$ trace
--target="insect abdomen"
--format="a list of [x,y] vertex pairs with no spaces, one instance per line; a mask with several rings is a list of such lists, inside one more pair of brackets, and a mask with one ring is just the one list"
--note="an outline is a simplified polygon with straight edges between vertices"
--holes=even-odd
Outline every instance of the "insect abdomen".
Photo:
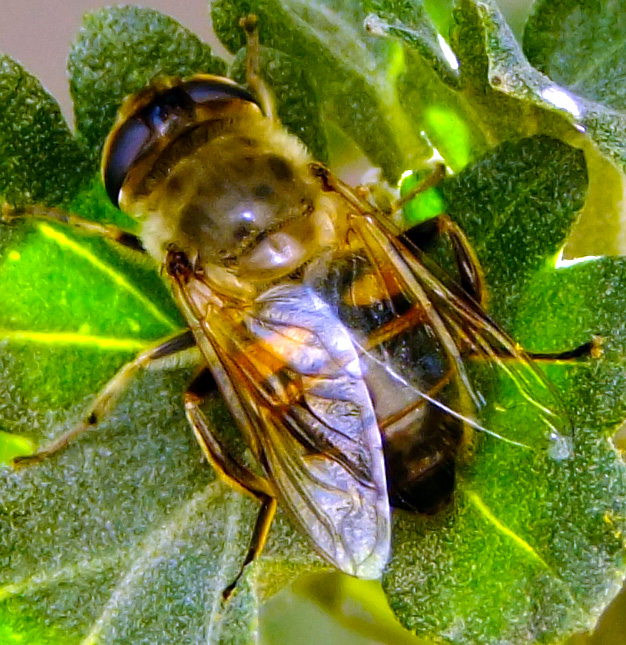
[[401,435],[382,436],[390,504],[395,508],[427,514],[434,514],[450,502],[454,492],[456,476],[456,461],[458,452],[463,440],[464,427],[462,422],[446,414],[432,405],[427,403],[427,412],[423,421],[414,425]]
[[329,299],[336,302],[341,320],[352,331],[356,342],[362,349],[361,360],[383,440],[388,492],[391,505],[396,508],[428,514],[435,513],[450,501],[454,492],[456,459],[464,440],[464,423],[427,400],[421,393],[452,409],[458,408],[455,383],[451,380],[450,359],[425,322],[427,317],[419,305],[399,291],[391,294],[389,283],[382,290],[380,275],[360,253],[349,253],[333,262],[323,282],[316,287]]

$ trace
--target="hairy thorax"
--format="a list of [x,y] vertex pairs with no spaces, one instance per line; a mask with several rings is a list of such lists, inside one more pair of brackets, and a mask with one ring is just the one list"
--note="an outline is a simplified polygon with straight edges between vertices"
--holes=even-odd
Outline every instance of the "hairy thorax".
[[234,291],[256,291],[255,285],[275,281],[299,268],[332,243],[335,236],[332,205],[321,190],[319,181],[310,170],[311,159],[299,141],[267,119],[250,118],[204,124],[174,141],[159,154],[141,179],[122,195],[123,208],[137,217],[142,225],[142,241],[149,252],[161,263],[172,245],[181,250],[211,278],[223,285],[230,285]]

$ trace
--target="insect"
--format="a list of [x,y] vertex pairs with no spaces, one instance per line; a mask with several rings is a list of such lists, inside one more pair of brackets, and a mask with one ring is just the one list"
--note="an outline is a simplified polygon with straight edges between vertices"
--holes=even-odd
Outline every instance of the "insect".
[[[521,392],[546,432],[557,434],[567,423],[551,390],[516,344],[492,322],[480,304],[483,292],[482,275],[474,253],[461,230],[444,217],[400,237],[387,217],[358,192],[335,178],[275,118],[269,95],[258,75],[258,46],[252,18],[245,22],[249,42],[248,77],[252,93],[227,78],[206,75],[160,81],[127,100],[104,148],[103,177],[110,200],[141,223],[139,238],[113,227],[96,225],[53,209],[33,207],[18,211],[5,206],[4,219],[29,216],[59,221],[103,235],[156,259],[189,326],[183,333],[139,355],[109,382],[80,423],[43,450],[17,463],[39,461],[63,448],[80,433],[100,423],[133,375],[151,362],[197,345],[204,363],[183,397],[187,416],[207,459],[226,481],[260,501],[260,511],[240,574],[223,593],[228,597],[245,567],[262,549],[279,502],[322,557],[342,571],[364,578],[379,578],[389,557],[391,507],[432,514],[448,502],[453,493],[456,461],[468,443],[472,427],[483,429],[477,411],[483,404],[466,367],[472,357],[491,363]],[[226,401],[257,467],[238,456],[211,425],[201,406],[217,386]],[[435,227],[449,235],[459,272],[456,279],[432,272],[420,250]]]

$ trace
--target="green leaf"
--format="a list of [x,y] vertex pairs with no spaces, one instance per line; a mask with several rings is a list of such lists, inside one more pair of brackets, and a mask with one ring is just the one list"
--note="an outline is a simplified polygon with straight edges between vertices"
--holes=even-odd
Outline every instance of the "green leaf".
[[524,51],[531,64],[555,82],[582,97],[620,111],[626,109],[626,89],[623,80],[626,69],[626,14],[622,3],[603,0],[588,0],[581,2],[574,0],[541,0],[533,4],[532,12],[524,31]]
[[[196,443],[188,431],[177,393],[184,387],[186,374],[153,374],[134,385],[110,421],[97,435],[87,437],[54,461],[17,473],[2,471],[0,560],[5,581],[0,589],[2,625],[10,626],[14,634],[29,642],[86,643],[193,643],[211,627],[215,638],[208,642],[249,642],[250,626],[239,625],[253,619],[254,613],[245,607],[252,601],[245,585],[225,613],[221,607],[221,590],[238,567],[241,555],[236,547],[224,553],[223,543],[245,544],[255,505],[212,481],[213,475],[199,457]],[[80,405],[68,413],[52,416],[43,409],[30,412],[29,425],[43,425],[50,434],[57,433],[80,413]]]
[[[393,542],[394,553],[384,580],[387,594],[402,623],[428,636],[462,643],[556,641],[591,624],[624,579],[625,466],[607,438],[625,417],[623,260],[603,260],[554,269],[556,256],[586,195],[586,166],[581,151],[545,136],[516,140],[529,129],[524,115],[546,111],[532,107],[515,123],[505,106],[530,106],[527,100],[502,96],[494,121],[478,113],[495,104],[482,97],[477,70],[487,68],[484,16],[466,2],[458,36],[465,44],[460,81],[468,83],[458,95],[430,69],[431,62],[394,41],[373,39],[364,30],[365,9],[346,3],[219,2],[212,6],[217,30],[233,53],[244,44],[237,22],[241,14],[254,10],[260,16],[261,39],[269,51],[270,79],[294,128],[309,128],[307,138],[322,142],[324,134],[341,129],[394,178],[409,165],[421,166],[432,151],[420,132],[428,126],[428,108],[450,109],[469,130],[455,165],[467,169],[441,187],[452,217],[463,225],[485,266],[491,311],[515,338],[534,352],[562,352],[601,335],[603,356],[569,362],[540,362],[555,387],[575,427],[571,436],[561,437],[570,455],[551,451],[543,429],[529,425],[520,392],[510,382],[495,383],[485,424],[506,416],[505,435],[519,445],[476,432],[474,451],[460,465],[456,502],[446,511],[430,519],[397,513]],[[168,363],[137,378],[104,427],[81,438],[60,455],[36,468],[0,471],[0,641],[21,637],[26,643],[250,643],[255,637],[258,600],[277,591],[298,573],[321,566],[301,536],[282,515],[274,524],[263,558],[248,573],[228,607],[221,607],[221,591],[232,580],[246,551],[257,505],[215,480],[202,458],[185,420],[180,395],[191,371]],[[106,242],[46,224],[14,224],[0,228],[0,430],[44,442],[59,434],[78,418],[93,394],[140,349],[156,342],[184,325],[153,265],[119,253]],[[19,87],[5,97],[13,121],[0,119],[0,132],[8,140],[28,136],[30,150],[41,151],[34,164],[18,147],[0,175],[1,193],[15,201],[63,201],[85,217],[131,224],[106,203],[93,166],[121,96],[157,76],[221,69],[207,48],[170,20],[148,10],[114,8],[90,15],[71,56],[79,137],[89,151],[84,153],[60,121],[54,103],[12,61],[0,78],[0,87]],[[207,409],[227,437],[237,435],[223,401]],[[478,159],[488,142],[514,139]],[[293,79],[299,90],[291,106],[286,88]],[[32,128],[34,114],[51,126]],[[481,364],[470,365],[480,379]]]
[[[493,0],[461,0],[457,19],[475,23],[482,32],[489,84],[499,92],[558,114],[593,140],[602,152],[614,161],[622,170],[626,168],[626,113],[567,90],[531,66],[510,31]],[[603,77],[602,84],[608,80]]]
[[[536,132],[536,110],[530,105],[521,103],[497,91],[490,85],[488,77],[488,62],[481,23],[471,4],[458,2],[454,15],[455,23],[450,29],[450,35],[446,33],[445,58],[448,68],[442,63],[443,48],[443,35],[432,33],[432,27],[424,28],[418,3],[402,3],[378,0],[368,4],[373,12],[368,16],[367,23],[372,33],[378,34],[381,39],[393,39],[407,44],[407,57],[410,51],[426,67],[431,68],[442,81],[456,89],[454,103],[456,117],[465,121],[476,152],[484,151],[486,147],[516,136],[528,135]],[[420,102],[432,103],[431,96],[427,95]],[[414,80],[412,73],[406,80],[407,87]],[[417,92],[410,94],[413,101]]]
[[3,198],[11,203],[38,202],[53,204],[62,202],[68,194],[77,190],[81,183],[80,171],[86,164],[86,156],[71,135],[56,101],[46,93],[39,81],[29,74],[17,63],[7,56],[0,54],[0,102],[3,107],[0,113],[0,184]]
[[[585,263],[554,271],[553,254],[561,246],[585,194],[586,176],[582,153],[555,141],[541,137],[504,145],[448,183],[443,189],[453,215],[462,223],[484,264],[493,310],[517,340],[531,351],[543,353],[572,349],[598,335],[605,340],[603,357],[597,361],[541,363],[574,422],[571,457],[559,461],[546,448],[542,429],[524,422],[524,408],[503,385],[492,393],[497,406],[508,402],[506,437],[530,447],[526,449],[487,435],[479,437],[475,454],[460,468],[454,509],[428,520],[398,513],[395,525],[394,554],[384,582],[392,606],[407,627],[422,634],[444,636],[458,642],[556,642],[569,633],[591,627],[605,606],[606,597],[617,593],[626,570],[620,534],[624,522],[626,471],[616,449],[604,438],[613,433],[626,411],[623,399],[624,384],[622,359],[624,347],[621,294],[624,262],[612,260]],[[497,427],[497,408],[483,420],[487,428]]]
[[[623,272],[626,266],[624,258],[594,258],[567,263],[555,271],[538,272],[520,299],[515,321],[515,335],[533,350],[550,351],[567,341],[574,344],[592,336],[601,339],[601,357],[589,371],[587,386],[582,387],[571,404],[576,406],[575,415],[589,428],[593,427],[599,437],[610,437],[621,422],[626,411],[622,375],[624,348],[626,342],[621,295],[624,284]],[[536,311],[549,311],[549,315],[538,316]],[[605,485],[610,493],[610,482],[608,477]],[[545,333],[550,327],[551,333]]]
[[443,103],[455,104],[454,95],[420,59],[404,52],[397,43],[369,36],[363,28],[366,12],[360,4],[346,1],[337,3],[267,0],[220,0],[211,4],[214,28],[225,46],[234,53],[244,45],[244,37],[237,23],[242,16],[251,13],[259,15],[259,33],[262,44],[288,55],[304,67],[313,84],[324,122],[336,125],[358,144],[372,162],[381,167],[389,180],[396,180],[404,170],[415,165],[422,165],[431,153],[430,142],[419,132],[431,130],[424,127],[423,94],[440,98]]
[[[558,137],[585,150],[591,182],[590,196],[578,226],[568,244],[567,253],[574,256],[626,251],[626,233],[622,219],[622,178],[614,164],[623,169],[623,115],[617,108],[617,102],[602,105],[575,94],[576,90],[558,85],[535,69],[527,61],[494,3],[458,0],[449,41],[460,69],[458,98],[464,99],[465,109],[456,116],[462,115],[470,132],[481,132],[492,145],[507,139],[543,133]],[[579,8],[580,3],[535,3],[535,13],[526,29],[526,40],[534,42],[531,63],[538,62],[541,71],[550,71],[547,62],[554,52],[556,66],[562,65],[562,52],[571,46],[572,58],[578,55],[577,38],[597,43],[604,42],[604,25],[610,21],[614,9],[598,4],[585,3],[585,9]],[[427,38],[419,38],[420,32],[411,13],[400,3],[380,3],[379,31],[388,37],[395,37],[422,55],[426,61],[436,57],[440,47]],[[585,27],[571,37],[571,29],[542,32],[543,24],[578,24],[579,11],[585,13]],[[620,85],[618,72],[615,78],[593,75],[605,94],[614,86],[617,98]],[[587,64],[589,57],[579,57],[576,64],[567,67],[573,70]],[[429,136],[441,151],[441,144],[428,128]],[[474,153],[482,148],[475,139],[471,145]],[[532,35],[536,29],[540,30],[535,41]],[[449,164],[449,152],[443,156]]]
[[[617,162],[618,167],[624,168],[623,144],[626,109],[623,80],[625,61],[624,12],[621,3],[601,2],[536,2],[524,32],[524,50],[531,64],[574,97],[579,97],[592,106],[590,116],[580,121],[588,128],[588,132],[604,154]],[[588,215],[569,244],[570,254],[598,254],[601,249],[605,252],[624,253],[626,233],[622,213],[622,178],[609,164],[590,160],[590,174],[599,178],[592,182],[591,201]]]
[[456,88],[459,84],[459,75],[457,66],[451,66],[449,57],[442,47],[437,29],[431,19],[422,2],[418,0],[409,3],[396,0],[367,0],[363,4],[364,8],[370,15],[366,18],[365,27],[373,34],[382,35],[397,36],[406,42],[419,53],[446,82]]
[[448,214],[460,225],[472,244],[482,265],[489,292],[490,310],[502,324],[514,315],[517,300],[525,290],[527,281],[548,264],[553,264],[575,222],[578,213],[584,205],[587,189],[587,172],[583,153],[554,139],[542,136],[504,144],[445,184],[442,190]]

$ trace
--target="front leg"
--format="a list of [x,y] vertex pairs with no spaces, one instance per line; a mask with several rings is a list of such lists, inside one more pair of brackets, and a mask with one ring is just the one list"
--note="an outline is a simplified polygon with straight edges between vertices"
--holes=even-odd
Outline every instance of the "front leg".
[[146,252],[139,237],[116,226],[94,222],[55,207],[50,207],[38,204],[15,207],[6,203],[2,205],[1,218],[3,222],[10,222],[17,219],[32,219],[65,225],[76,229],[88,234],[106,238],[125,248],[141,253]]
[[266,116],[273,120],[278,120],[276,113],[272,93],[261,76],[260,51],[260,46],[257,26],[259,21],[256,15],[251,14],[240,20],[240,26],[244,29],[246,37],[246,80],[248,87],[252,90],[259,100],[263,111]]

